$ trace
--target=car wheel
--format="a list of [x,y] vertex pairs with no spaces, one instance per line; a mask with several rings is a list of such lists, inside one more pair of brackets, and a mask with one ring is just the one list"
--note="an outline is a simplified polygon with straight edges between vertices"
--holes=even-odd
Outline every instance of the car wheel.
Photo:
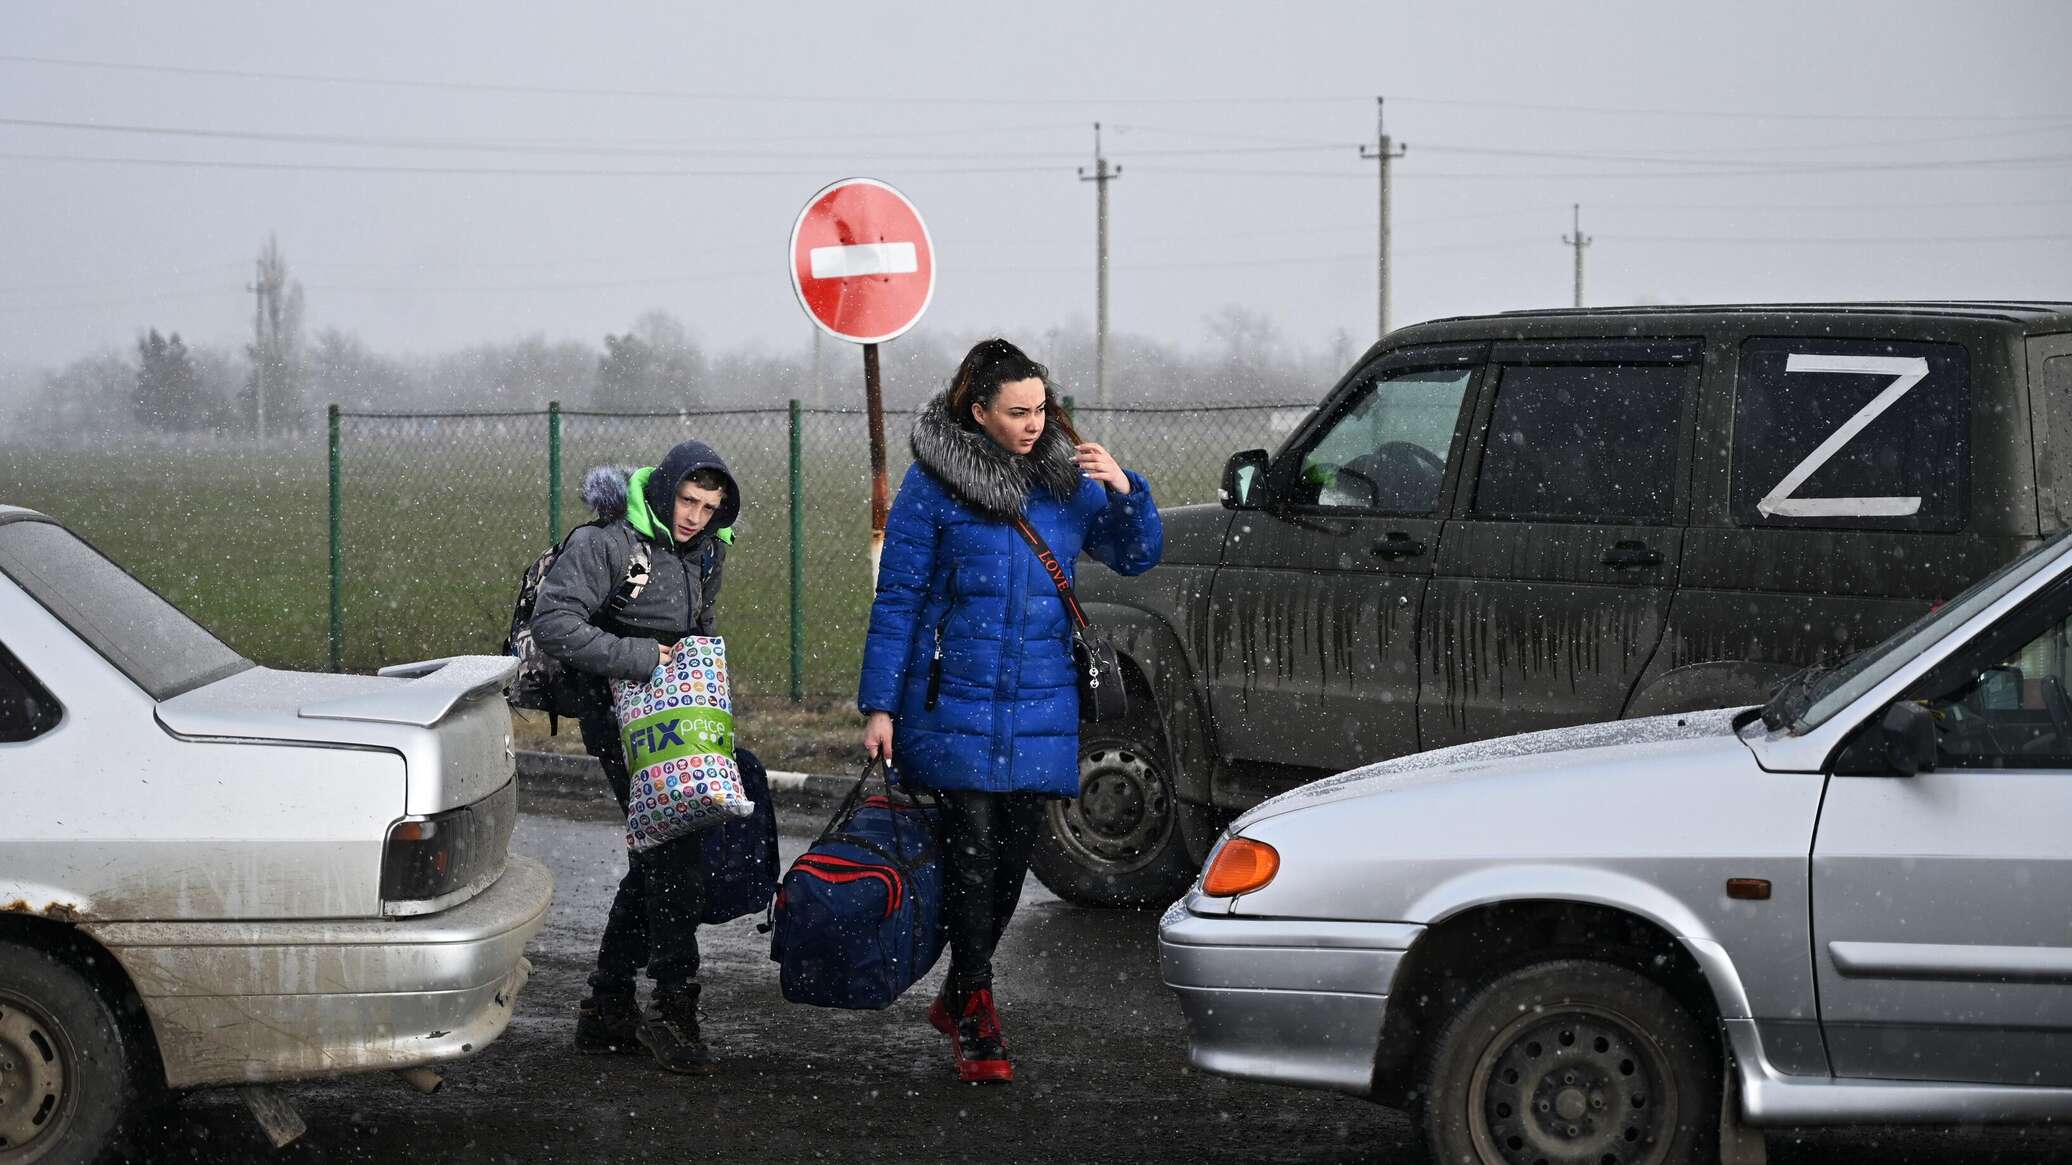
[[1080,748],[1080,796],[1046,802],[1044,828],[1030,860],[1038,879],[1061,897],[1078,904],[1109,907],[1165,906],[1185,891],[1195,872],[1181,831],[1181,814],[1201,811],[1177,799],[1157,717],[1140,715],[1116,722],[1083,725]]
[[1417,1110],[1434,1161],[1478,1165],[1666,1165],[1715,1159],[1720,1096],[1715,1053],[1698,1024],[1662,985],[1624,967],[1589,959],[1565,959],[1534,964],[1503,975],[1472,996],[1441,1030],[1429,1051]]
[[134,1103],[135,1082],[127,1041],[112,1009],[93,984],[67,964],[43,951],[0,941],[0,1165],[80,1165],[97,1160],[109,1149]]

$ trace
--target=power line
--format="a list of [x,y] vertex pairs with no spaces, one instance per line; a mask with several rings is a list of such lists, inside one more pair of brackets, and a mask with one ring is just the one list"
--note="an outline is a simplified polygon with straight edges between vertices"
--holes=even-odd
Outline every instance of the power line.
[[0,63],[241,80],[256,80],[540,96],[788,104],[845,105],[1053,106],[1070,107],[1110,104],[1164,105],[1227,104],[1314,104],[1348,100],[1341,97],[1265,95],[1244,96],[1134,97],[1117,95],[1072,97],[1002,97],[976,94],[899,96],[849,93],[828,96],[774,92],[760,93],[533,85],[232,69],[10,55],[0,55]]
[[[0,126],[85,132],[365,148],[474,152],[529,155],[556,154],[643,157],[695,156],[802,160],[829,155],[797,151],[778,151],[721,147],[658,147],[611,144],[561,144],[473,139],[405,137],[234,130],[0,117]],[[866,156],[875,160],[1072,159],[1080,155],[1063,151],[999,153],[963,151],[858,154],[842,150],[841,157]],[[1345,143],[1306,145],[1266,145],[1204,149],[1150,149],[1145,154],[1176,156],[1207,156],[1335,151],[1345,148]]]
[[1640,108],[1575,104],[1533,103],[1480,99],[1412,98],[1398,100],[1422,105],[1521,110],[1541,112],[1584,113],[1617,116],[1689,118],[1713,118],[1774,121],[1922,122],[1929,121],[2031,122],[2072,122],[2072,113],[2003,114],[1923,113],[1889,114],[1790,112],[1677,108]]
[[[1332,104],[1368,100],[1368,95],[1198,95],[1151,97],[1118,94],[1065,97],[1006,97],[974,94],[901,96],[848,93],[833,95],[568,86],[419,79],[164,65],[0,53],[0,63],[198,77],[549,96],[844,105],[1056,106],[1125,105],[1163,106],[1214,105]],[[1412,96],[1396,98],[1399,102],[1446,107],[1505,109],[1621,116],[1758,120],[1889,122],[1955,121],[1972,122],[2069,122],[2072,113],[1865,113],[1787,112],[1678,108],[1646,108]]]
[[[1820,165],[1750,166],[1740,169],[1713,169],[1686,171],[1557,171],[1541,170],[1494,171],[1415,171],[1402,177],[1413,180],[1516,181],[1523,179],[1637,179],[1642,180],[1773,176],[1950,170],[1978,168],[2023,168],[2044,169],[2072,165],[2072,153],[2005,158]],[[1150,166],[1145,169],[1156,174],[1210,175],[1230,177],[1336,179],[1364,179],[1368,176],[1347,171],[1202,167]]]
[[1962,244],[2032,242],[2072,242],[2072,234],[2015,234],[1960,236],[1921,236],[1917,235],[1820,237],[1760,236],[1702,236],[1655,234],[1615,234],[1605,237],[1608,241],[1692,244],[1736,244],[1812,246],[1853,245],[1907,246],[1918,244],[1953,245]]
[[[728,178],[826,176],[827,168],[717,170],[653,169],[645,170],[582,168],[516,167],[454,167],[312,162],[271,162],[0,152],[0,161],[20,161],[286,172],[397,173],[401,174],[440,175],[584,177]],[[935,175],[1032,173],[1056,172],[1060,166],[1033,165],[1025,166],[912,167],[907,173]]]
[[[1727,177],[1739,172],[1759,173],[1776,164],[1758,160],[1723,159],[1685,154],[1639,154],[1437,145],[1420,149],[1456,155],[1609,162],[1643,165],[1657,164],[1715,166]],[[2012,164],[2046,161],[2072,160],[2072,155],[2056,154],[1978,159],[1945,158],[1911,163],[1858,161],[1831,163],[1788,163],[1792,168],[1815,172],[1864,168],[1920,168],[1933,165],[1980,164]]]

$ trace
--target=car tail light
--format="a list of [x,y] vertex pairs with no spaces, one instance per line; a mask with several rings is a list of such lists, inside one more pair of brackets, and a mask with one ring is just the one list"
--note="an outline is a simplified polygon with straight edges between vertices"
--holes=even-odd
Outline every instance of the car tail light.
[[397,821],[389,830],[383,858],[381,890],[385,913],[395,915],[427,913],[445,908],[493,882],[504,866],[515,815],[515,786],[515,782],[471,805],[428,816]]
[[1265,843],[1241,837],[1230,839],[1218,849],[1204,876],[1202,892],[1211,897],[1231,897],[1256,891],[1270,883],[1278,872],[1280,861],[1277,851]]

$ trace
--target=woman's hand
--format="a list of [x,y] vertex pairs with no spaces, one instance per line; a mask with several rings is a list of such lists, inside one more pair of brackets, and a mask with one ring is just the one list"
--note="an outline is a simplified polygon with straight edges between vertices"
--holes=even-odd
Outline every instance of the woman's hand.
[[868,714],[864,730],[863,743],[866,754],[873,760],[882,759],[888,762],[892,759],[893,727],[891,714],[881,711],[873,711]]
[[1077,444],[1074,460],[1081,472],[1093,480],[1100,482],[1118,493],[1127,494],[1132,489],[1129,480],[1112,455],[1101,444],[1090,442]]

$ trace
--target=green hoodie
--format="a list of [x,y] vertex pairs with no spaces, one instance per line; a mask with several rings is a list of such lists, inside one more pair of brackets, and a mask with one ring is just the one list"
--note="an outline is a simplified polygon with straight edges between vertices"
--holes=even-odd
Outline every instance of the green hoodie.
[[[674,546],[673,530],[669,522],[660,520],[652,513],[645,499],[645,488],[657,467],[650,466],[638,469],[628,477],[626,519],[638,533],[651,540]],[[717,538],[731,545],[734,540],[733,528],[727,527],[714,532]]]

